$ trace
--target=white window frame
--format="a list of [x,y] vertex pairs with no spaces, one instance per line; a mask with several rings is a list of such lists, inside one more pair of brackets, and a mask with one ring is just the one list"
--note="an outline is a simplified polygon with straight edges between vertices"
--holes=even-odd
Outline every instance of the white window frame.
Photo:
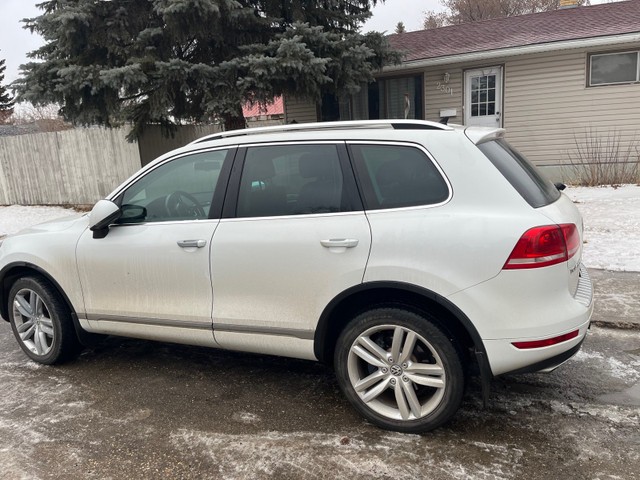
[[[620,51],[603,53],[595,54],[590,54],[588,58],[588,79],[587,85],[590,87],[595,87],[611,85],[631,84],[640,82],[640,50],[630,50],[626,51]],[[636,79],[633,81],[610,82],[602,83],[592,83],[592,59],[595,57],[599,57],[611,55],[629,54],[630,53],[635,53],[637,57],[636,72]]]

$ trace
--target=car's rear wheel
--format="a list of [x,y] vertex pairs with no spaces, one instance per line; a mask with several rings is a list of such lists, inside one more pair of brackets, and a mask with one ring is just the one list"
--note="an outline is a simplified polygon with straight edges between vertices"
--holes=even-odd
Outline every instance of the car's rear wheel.
[[9,316],[13,332],[20,346],[29,357],[39,363],[48,364],[60,363],[74,356],[79,352],[81,347],[76,335],[68,307],[56,289],[42,277],[36,276],[29,276],[17,280],[11,288],[9,296]]
[[385,308],[368,311],[356,317],[344,330],[337,342],[334,358],[336,374],[341,388],[349,400],[364,417],[382,428],[409,433],[421,433],[436,428],[450,419],[458,409],[461,402],[464,388],[464,373],[457,350],[452,342],[428,315],[395,308]]

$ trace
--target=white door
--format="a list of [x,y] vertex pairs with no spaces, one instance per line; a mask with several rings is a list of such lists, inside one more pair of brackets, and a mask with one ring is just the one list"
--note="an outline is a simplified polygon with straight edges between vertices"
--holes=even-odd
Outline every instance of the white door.
[[[157,334],[172,327],[195,331],[211,337],[212,293],[210,271],[210,253],[211,241],[219,220],[209,218],[216,187],[223,163],[230,161],[228,150],[218,150],[187,155],[171,160],[148,172],[130,186],[114,200],[122,207],[123,215],[104,238],[93,238],[92,232],[87,229],[77,244],[77,262],[85,303],[85,318],[94,328],[112,333],[151,338],[163,338]],[[189,342],[197,343],[195,338]]]
[[[212,275],[214,298],[214,332],[216,340],[223,347],[312,358],[314,330],[324,308],[337,295],[350,287],[361,283],[370,249],[370,229],[358,198],[353,175],[339,152],[345,148],[343,144],[250,146],[246,151],[235,211],[235,218],[222,219],[213,238],[212,251]],[[232,176],[230,190],[239,181]],[[259,344],[248,343],[259,337]]]
[[486,68],[470,70],[465,72],[465,125],[472,125],[492,127],[502,127],[502,67],[486,67]]

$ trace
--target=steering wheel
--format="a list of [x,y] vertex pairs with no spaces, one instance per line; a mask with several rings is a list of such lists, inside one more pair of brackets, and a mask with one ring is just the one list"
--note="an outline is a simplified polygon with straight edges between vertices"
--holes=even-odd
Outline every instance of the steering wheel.
[[176,191],[166,197],[165,206],[168,213],[171,217],[204,219],[206,216],[204,209],[196,199],[189,193],[182,191]]

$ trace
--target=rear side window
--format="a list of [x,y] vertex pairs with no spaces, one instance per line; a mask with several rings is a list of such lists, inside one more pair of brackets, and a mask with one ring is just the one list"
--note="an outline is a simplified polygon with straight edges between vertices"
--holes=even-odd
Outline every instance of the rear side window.
[[238,199],[237,217],[254,217],[311,214],[332,213],[352,210],[343,185],[343,173],[336,145],[284,145],[280,146],[260,146],[248,148],[244,164]]
[[520,154],[503,139],[498,139],[477,145],[478,147],[527,202],[534,208],[542,207],[553,203],[560,197],[560,193],[553,183],[542,176],[535,166]]
[[366,206],[368,210],[439,204],[449,199],[449,189],[447,183],[438,169],[426,154],[417,148],[409,146],[395,145],[359,145],[351,144],[350,150],[363,193]]

